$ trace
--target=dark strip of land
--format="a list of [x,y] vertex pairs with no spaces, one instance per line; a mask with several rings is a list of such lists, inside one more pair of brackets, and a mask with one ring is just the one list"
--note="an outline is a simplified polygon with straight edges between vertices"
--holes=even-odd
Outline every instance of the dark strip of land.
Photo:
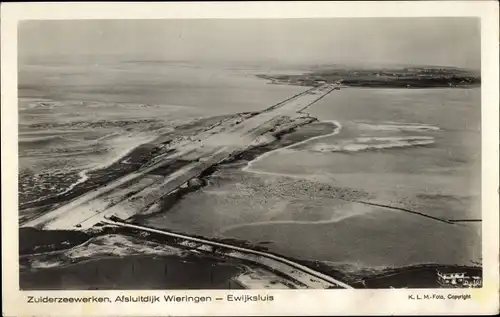
[[432,216],[427,214],[411,210],[399,207],[392,206],[388,205],[374,203],[362,201],[352,201],[354,202],[380,207],[398,210],[417,215],[431,219],[449,224],[453,224],[453,222],[449,220],[437,217]]
[[437,68],[433,67],[413,67],[409,68],[398,68],[390,69],[386,68],[376,69],[363,69],[341,68],[318,70],[302,74],[290,75],[258,75],[258,77],[269,80],[275,84],[285,84],[307,86],[313,86],[326,83],[336,83],[348,87],[383,88],[457,88],[479,87],[481,83],[480,75],[476,72],[469,70],[450,67]]

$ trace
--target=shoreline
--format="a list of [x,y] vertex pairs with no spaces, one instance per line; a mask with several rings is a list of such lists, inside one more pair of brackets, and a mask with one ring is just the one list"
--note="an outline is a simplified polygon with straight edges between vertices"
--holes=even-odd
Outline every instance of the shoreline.
[[87,168],[78,172],[71,173],[79,177],[73,183],[65,185],[66,189],[60,193],[54,195],[38,197],[26,202],[19,202],[19,207],[20,211],[37,209],[29,212],[28,219],[20,214],[23,222],[28,220],[54,207],[68,202],[105,184],[138,170],[145,164],[160,150],[162,146],[173,143],[177,140],[183,138],[179,131],[185,131],[189,135],[201,129],[201,130],[213,128],[214,120],[218,122],[228,118],[235,118],[244,115],[248,115],[248,113],[241,113],[231,115],[195,118],[177,127],[175,131],[170,131],[157,136],[153,133],[147,136],[137,137],[133,145],[121,150],[113,148],[119,152],[106,162]]
[[[211,177],[214,173],[222,168],[238,168],[245,172],[247,167],[253,162],[261,159],[274,152],[302,144],[312,140],[337,134],[340,132],[341,126],[338,122],[333,120],[319,121],[315,118],[311,118],[312,122],[306,123],[302,125],[288,129],[280,130],[272,134],[273,139],[267,142],[250,147],[225,159],[219,163],[208,168],[200,174],[198,178],[201,182],[199,186],[188,186],[179,188],[175,191],[168,195],[163,197],[157,204],[156,210],[150,211],[147,207],[148,212],[144,213],[139,213],[127,220],[132,223],[141,223],[142,220],[158,214],[167,212],[171,208],[186,195],[206,186],[209,182]],[[300,135],[299,129],[313,124],[319,125],[324,124],[334,125],[333,132],[308,137],[295,141],[285,138],[295,133]],[[241,164],[246,164],[242,168]]]
[[481,86],[481,80],[480,73],[474,70],[451,67],[437,69],[432,67],[418,66],[419,67],[372,68],[374,69],[354,68],[346,68],[340,67],[333,69],[318,70],[288,75],[284,74],[276,74],[272,75],[262,74],[256,74],[257,77],[268,80],[272,84],[281,84],[299,86],[312,86],[324,83],[337,83],[344,87],[352,87],[375,88],[381,89],[386,88],[423,89],[444,88],[475,88]]
[[[86,168],[78,173],[80,178],[74,183],[69,186],[65,191],[55,196],[56,197],[65,194],[69,192],[78,185],[85,182],[90,179],[89,173],[103,169],[105,169],[112,165],[117,163],[125,158],[132,152],[141,145],[148,144],[157,139],[157,136],[148,136],[150,137],[138,138],[131,144],[125,147],[115,148],[112,150],[118,151],[113,156],[103,163],[97,164],[97,165]],[[102,139],[109,137],[105,136],[101,138]],[[99,141],[100,139],[98,139],[95,141]]]
[[[301,141],[287,139],[286,135],[293,134],[299,127],[295,126],[278,132],[273,135],[274,139],[272,137],[268,142],[259,144],[248,148],[240,152],[209,168],[199,176],[205,182],[200,186],[195,186],[195,188],[188,187],[184,192],[182,188],[177,191],[175,198],[171,195],[167,196],[168,199],[172,199],[171,205],[173,205],[186,194],[206,185],[206,179],[210,177],[219,168],[223,167],[234,168],[230,164],[238,165],[238,163],[246,162],[245,167],[238,166],[243,172],[251,169],[252,165],[258,161],[263,159],[275,151],[291,148],[300,144],[308,142],[314,139],[322,138],[339,133],[342,126],[335,121],[328,122],[335,126],[332,133],[309,137]],[[392,276],[398,272],[405,272],[409,269],[415,267],[423,268],[421,264],[416,264],[411,266],[398,268],[388,268],[385,272],[367,276],[364,280],[373,279],[378,280]],[[311,123],[320,124],[329,123],[324,121],[318,122],[315,117],[311,122],[307,122],[305,126]],[[334,274],[350,274],[339,270]],[[336,269],[335,268],[324,269],[331,272]],[[141,214],[131,220],[137,221]],[[458,267],[456,266],[442,266],[445,267]],[[165,208],[160,212],[166,212]],[[146,218],[152,214],[147,214]],[[439,266],[437,263],[435,266]]]
[[[371,273],[363,273],[362,269],[355,271],[343,269],[341,265],[319,261],[311,260],[296,259],[286,256],[278,255],[312,268],[318,271],[333,277],[358,289],[388,288],[420,288],[439,287],[436,285],[421,285],[423,281],[429,283],[435,275],[436,269],[449,269],[456,268],[477,275],[482,275],[482,266],[475,266],[429,263],[418,263],[411,265],[399,267],[387,267]],[[88,239],[76,245],[55,251],[34,254],[25,254],[21,256],[25,261],[32,257],[57,255],[85,245],[91,243],[93,239],[112,234],[162,244],[167,248],[177,249],[182,254],[171,253],[163,255],[159,253],[154,254],[107,255],[96,258],[85,257],[77,258],[75,262],[66,263],[45,268],[38,268],[27,271],[25,267],[20,273],[27,274],[48,270],[55,271],[84,265],[89,262],[97,263],[101,261],[116,260],[130,261],[136,258],[162,258],[167,257],[180,261],[187,257],[195,258],[200,256],[203,258],[207,257],[218,261],[235,263],[240,261],[229,259],[225,259],[223,254],[214,254],[208,251],[203,252],[197,249],[193,249],[188,245],[184,245],[176,239],[152,234],[146,237],[141,235],[140,231],[127,228],[103,227],[100,232],[88,233]],[[227,238],[219,238],[211,240],[232,244],[236,246],[240,245],[257,250],[261,249],[267,251],[265,247],[254,245],[248,242]],[[39,230],[38,240],[42,240],[44,235],[50,235],[52,231]],[[394,286],[406,280],[407,285]],[[256,268],[260,268],[260,266],[253,264]],[[417,287],[411,287],[411,285],[417,285]],[[421,276],[425,277],[424,281]]]
[[281,148],[275,149],[271,151],[263,153],[251,161],[248,162],[246,166],[241,169],[245,172],[260,173],[251,170],[253,164],[276,152],[282,151],[315,140],[335,135],[341,132],[342,126],[338,121],[332,120],[325,120],[323,121],[318,121],[318,123],[330,123],[335,126],[334,131],[328,134],[321,135],[315,136],[293,144],[285,146]]

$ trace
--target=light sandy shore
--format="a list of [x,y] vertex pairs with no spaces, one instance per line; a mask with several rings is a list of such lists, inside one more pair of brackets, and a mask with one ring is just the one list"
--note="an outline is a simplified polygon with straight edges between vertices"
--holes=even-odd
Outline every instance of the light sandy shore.
[[[164,157],[152,165],[99,188],[76,199],[67,204],[55,209],[27,222],[23,226],[40,226],[46,229],[62,229],[89,228],[102,221],[112,215],[117,215],[123,219],[130,218],[141,210],[161,197],[171,192],[189,180],[198,176],[201,172],[225,159],[234,153],[243,151],[259,137],[276,126],[276,120],[285,116],[293,117],[313,103],[333,91],[333,87],[326,85],[312,89],[308,89],[303,93],[292,97],[281,103],[228,127],[223,125],[217,126],[217,131],[207,130],[194,137],[180,140],[175,146],[175,153]],[[148,178],[150,173],[156,169],[170,163],[174,159],[179,159],[193,161],[181,169],[168,176],[164,180],[113,206],[105,203],[99,197],[131,182],[144,177]],[[131,202],[138,200],[145,203],[141,206]]]

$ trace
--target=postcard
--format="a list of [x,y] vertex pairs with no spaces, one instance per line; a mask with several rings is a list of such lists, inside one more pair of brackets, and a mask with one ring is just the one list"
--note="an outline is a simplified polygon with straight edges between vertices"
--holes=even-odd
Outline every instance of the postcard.
[[43,3],[2,4],[2,107],[2,220],[3,312],[5,316],[149,316],[494,314],[499,312],[499,105],[498,5],[495,1],[417,2]]

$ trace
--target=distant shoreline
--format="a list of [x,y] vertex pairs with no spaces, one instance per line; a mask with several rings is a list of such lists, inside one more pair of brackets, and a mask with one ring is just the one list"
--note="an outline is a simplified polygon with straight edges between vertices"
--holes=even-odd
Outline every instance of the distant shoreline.
[[306,86],[315,86],[327,83],[340,85],[342,87],[385,88],[425,89],[436,88],[471,88],[480,87],[481,83],[480,75],[473,71],[456,68],[430,68],[420,67],[418,68],[384,69],[336,69],[318,70],[306,73],[291,75],[281,75],[283,74],[270,75],[258,74],[257,77],[268,80],[272,84],[283,85]]

